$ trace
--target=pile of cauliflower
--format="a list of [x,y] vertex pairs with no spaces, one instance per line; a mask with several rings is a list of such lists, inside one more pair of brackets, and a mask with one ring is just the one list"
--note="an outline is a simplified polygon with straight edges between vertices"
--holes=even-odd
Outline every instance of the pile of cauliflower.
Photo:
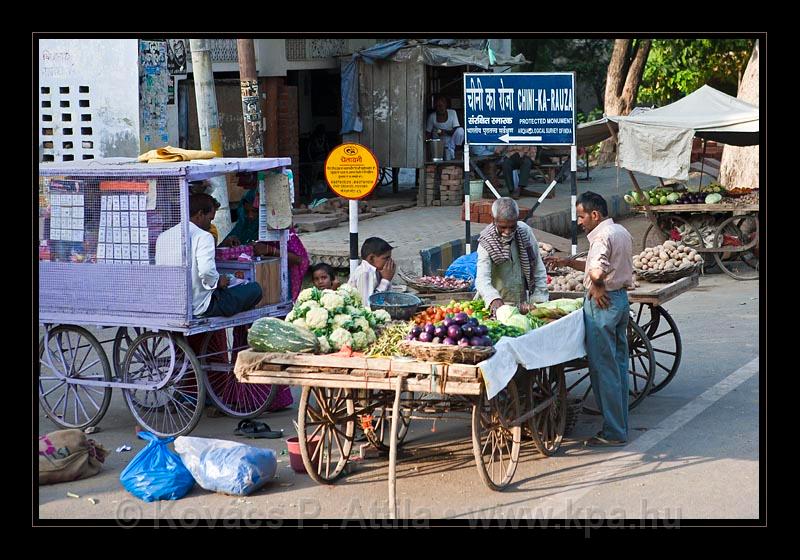
[[379,325],[389,322],[391,318],[385,310],[369,311],[364,308],[359,293],[347,283],[335,290],[311,288],[301,291],[294,307],[284,320],[311,331],[318,337],[321,353],[327,353],[347,346],[356,351],[364,350],[377,339],[374,328]]

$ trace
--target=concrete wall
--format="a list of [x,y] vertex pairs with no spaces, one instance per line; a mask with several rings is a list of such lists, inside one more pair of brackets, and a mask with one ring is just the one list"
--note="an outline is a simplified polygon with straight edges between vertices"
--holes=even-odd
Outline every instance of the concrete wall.
[[[76,160],[115,156],[136,157],[139,149],[139,95],[137,57],[138,41],[134,39],[41,39],[39,43],[39,144],[40,161],[45,156],[52,161],[62,161],[65,155]],[[52,148],[44,148],[44,142],[52,142]],[[51,107],[42,107],[48,101]],[[44,94],[42,88],[50,88]],[[42,134],[45,128],[50,134]]]

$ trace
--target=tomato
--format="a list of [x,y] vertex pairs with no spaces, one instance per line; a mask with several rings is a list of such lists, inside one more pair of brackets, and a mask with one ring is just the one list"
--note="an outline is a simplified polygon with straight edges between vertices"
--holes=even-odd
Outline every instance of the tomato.
[[465,312],[466,312],[467,315],[473,315],[474,311],[473,309],[469,308],[467,308]]

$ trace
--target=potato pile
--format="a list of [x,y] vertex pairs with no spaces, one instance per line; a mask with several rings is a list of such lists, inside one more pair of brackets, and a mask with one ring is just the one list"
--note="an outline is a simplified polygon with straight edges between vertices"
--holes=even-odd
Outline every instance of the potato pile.
[[552,292],[583,292],[585,288],[583,287],[584,272],[582,271],[573,270],[565,275],[551,276],[552,280],[548,285],[548,290]]
[[673,271],[691,267],[698,263],[702,263],[703,259],[696,250],[684,244],[669,240],[658,246],[646,249],[639,254],[633,256],[633,265],[636,272],[651,271]]
[[554,249],[552,245],[547,243],[538,242],[538,247],[540,256],[544,259],[546,256],[550,256],[554,253]]

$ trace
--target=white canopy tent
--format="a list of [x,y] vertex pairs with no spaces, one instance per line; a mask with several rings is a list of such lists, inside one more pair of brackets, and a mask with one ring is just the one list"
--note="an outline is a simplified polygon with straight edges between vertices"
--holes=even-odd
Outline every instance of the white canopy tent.
[[692,138],[696,137],[739,146],[755,145],[759,143],[759,108],[705,85],[693,93],[667,106],[657,109],[635,112],[627,116],[611,116],[577,126],[578,146],[590,146],[612,136],[611,127],[617,135],[619,144],[618,165],[627,169],[665,178],[687,179],[690,165]]

